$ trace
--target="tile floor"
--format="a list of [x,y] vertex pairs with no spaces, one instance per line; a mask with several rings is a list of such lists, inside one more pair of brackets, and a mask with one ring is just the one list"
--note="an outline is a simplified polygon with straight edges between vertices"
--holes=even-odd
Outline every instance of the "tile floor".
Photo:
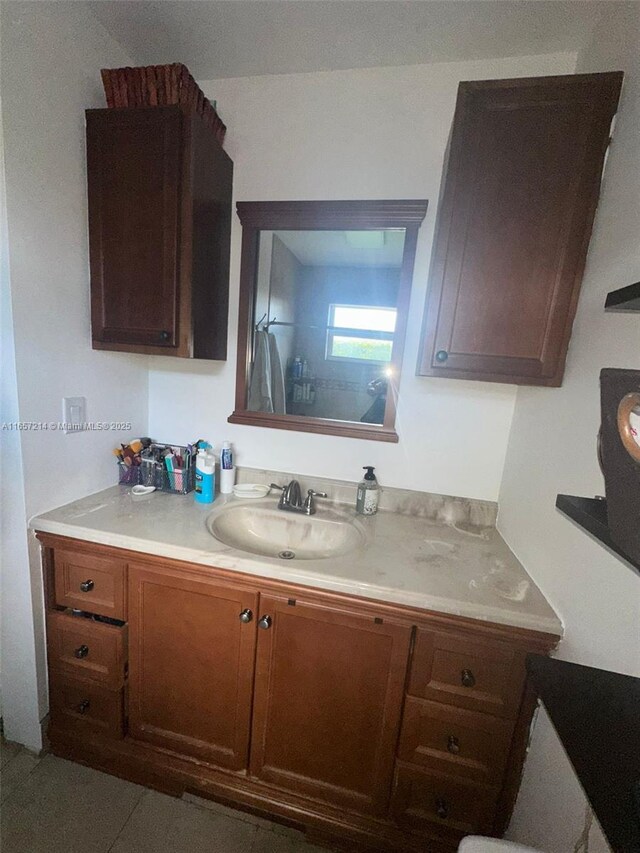
[[18,746],[2,742],[0,749],[0,788],[1,810],[0,847],[3,853],[328,853],[325,849],[306,843],[302,833],[189,795],[176,799],[48,754],[39,759]]

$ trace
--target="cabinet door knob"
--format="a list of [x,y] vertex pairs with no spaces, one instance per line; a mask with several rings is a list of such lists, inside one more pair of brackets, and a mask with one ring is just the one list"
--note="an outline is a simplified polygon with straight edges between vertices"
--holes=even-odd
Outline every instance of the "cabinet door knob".
[[239,615],[239,620],[243,623],[250,623],[253,618],[253,614],[251,609],[244,609]]
[[459,754],[460,750],[459,742],[458,738],[453,735],[449,735],[447,741],[447,750],[451,753],[456,755]]
[[436,813],[439,818],[443,820],[447,819],[449,814],[449,808],[448,804],[444,798],[436,798]]
[[258,626],[263,629],[269,629],[272,623],[272,619],[269,615],[265,615],[261,617],[258,623]]
[[94,586],[94,581],[90,579],[80,582],[80,590],[83,592],[89,592],[93,590]]
[[90,699],[83,699],[76,708],[80,714],[85,714],[89,710],[90,706]]
[[447,361],[448,357],[448,352],[444,350],[439,350],[438,352],[437,350],[435,357],[437,362],[443,363]]
[[164,330],[160,332],[160,339],[163,341],[168,341],[170,338],[170,334],[168,331]]
[[89,648],[86,644],[82,644],[82,645],[74,650],[74,654],[77,659],[82,659],[87,657],[89,653]]
[[463,669],[461,672],[461,682],[464,687],[470,688],[475,686],[476,682],[475,677],[470,669]]

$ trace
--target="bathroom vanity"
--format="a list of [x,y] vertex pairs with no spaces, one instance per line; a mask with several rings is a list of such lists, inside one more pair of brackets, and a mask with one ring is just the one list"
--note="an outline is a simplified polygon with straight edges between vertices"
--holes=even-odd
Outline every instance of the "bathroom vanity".
[[[528,652],[548,653],[560,639],[561,623],[493,527],[478,525],[472,505],[464,518],[442,498],[438,512],[452,523],[425,516],[425,504],[398,501],[396,511],[357,521],[348,507],[320,507],[316,519],[360,525],[361,542],[350,553],[290,560],[242,552],[213,537],[214,521],[242,503],[220,497],[212,507],[195,506],[191,498],[156,493],[136,502],[125,488],[115,487],[32,520],[43,548],[51,715],[49,737],[54,753],[175,795],[188,791],[303,828],[316,840],[348,849],[454,850],[462,834],[503,834],[517,794],[535,697],[526,680],[525,659]],[[275,497],[250,502],[254,512],[274,510]]]

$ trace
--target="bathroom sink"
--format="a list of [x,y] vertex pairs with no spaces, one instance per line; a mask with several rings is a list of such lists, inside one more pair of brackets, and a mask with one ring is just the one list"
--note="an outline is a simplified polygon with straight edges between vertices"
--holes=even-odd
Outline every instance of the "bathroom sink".
[[309,516],[282,511],[272,506],[258,506],[254,503],[232,505],[210,515],[206,524],[211,534],[218,540],[235,549],[259,555],[284,559],[324,559],[344,555],[364,544],[366,536],[362,524],[344,512],[331,508],[321,510],[315,515]]

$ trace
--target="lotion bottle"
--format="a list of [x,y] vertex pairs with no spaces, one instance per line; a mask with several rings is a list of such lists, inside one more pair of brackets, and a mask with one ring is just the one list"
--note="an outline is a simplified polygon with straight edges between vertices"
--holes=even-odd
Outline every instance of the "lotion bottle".
[[196,460],[195,481],[195,501],[202,503],[212,503],[214,499],[215,456],[210,452],[200,448],[197,454]]
[[376,513],[378,509],[378,505],[380,488],[374,473],[374,466],[363,466],[367,472],[362,480],[358,485],[356,507],[356,512],[363,515],[372,515]]

